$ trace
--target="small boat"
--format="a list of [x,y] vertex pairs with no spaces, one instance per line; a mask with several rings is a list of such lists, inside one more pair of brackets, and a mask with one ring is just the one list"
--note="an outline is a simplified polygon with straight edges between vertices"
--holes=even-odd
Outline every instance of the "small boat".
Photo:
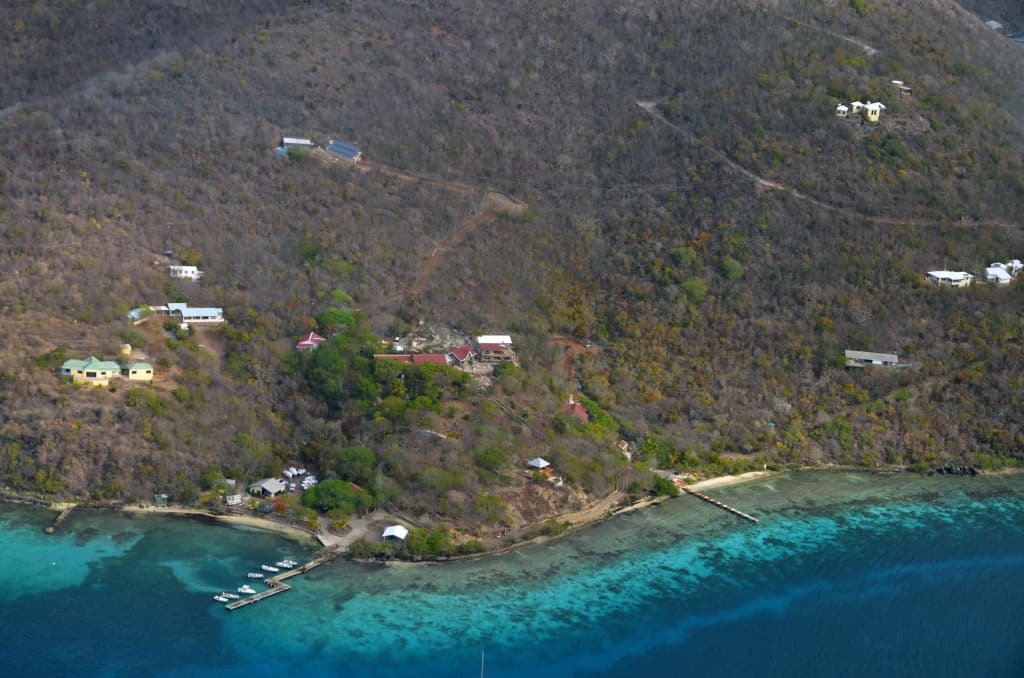
[[267,572],[280,572],[280,568],[264,564],[262,566],[261,564],[261,569]]
[[248,585],[243,585],[237,589],[238,592],[244,594],[251,595],[256,593],[255,589]]
[[292,568],[297,565],[297,561],[287,560],[276,561],[275,565],[280,568]]
[[249,572],[248,574],[247,572],[247,577],[251,579],[261,579],[265,577],[266,576],[262,573],[256,572]]
[[239,594],[228,592],[224,592],[220,595],[229,599],[236,600],[240,598]]
[[213,600],[224,603],[228,602],[229,599],[222,594],[218,595],[213,596]]

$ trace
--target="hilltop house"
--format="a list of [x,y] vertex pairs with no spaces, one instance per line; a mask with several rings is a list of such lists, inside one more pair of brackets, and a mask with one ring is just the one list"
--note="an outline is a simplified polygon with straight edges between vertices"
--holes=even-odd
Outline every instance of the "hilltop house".
[[340,140],[330,139],[326,150],[332,154],[350,163],[355,164],[361,160],[362,152],[360,148],[350,143]]
[[900,80],[892,80],[891,84],[898,97],[902,99],[912,97],[913,89]]
[[928,280],[940,286],[963,287],[969,287],[973,281],[974,276],[967,272],[959,271],[937,270],[939,271],[930,271],[926,274]]
[[92,355],[85,360],[71,359],[64,361],[60,370],[62,376],[71,377],[75,383],[85,383],[96,386],[108,386],[110,381],[121,376],[121,367],[115,362],[101,360]]
[[151,382],[153,379],[153,368],[151,364],[146,362],[132,362],[121,367],[120,372],[121,377],[133,381]]
[[308,334],[303,336],[296,344],[296,349],[301,350],[312,350],[317,348],[320,344],[324,343],[326,339],[314,332],[309,332]]
[[862,367],[874,365],[887,366],[898,366],[898,354],[889,354],[850,350],[844,352],[847,367]]
[[849,109],[846,105],[839,103],[836,108],[836,117],[843,118],[847,118],[848,116]]
[[203,276],[203,272],[199,270],[196,266],[180,265],[169,265],[168,270],[170,277],[178,279],[185,279],[195,281],[199,280]]
[[985,274],[984,278],[986,282],[993,282],[999,285],[1009,284],[1012,280],[1012,277],[1009,271],[1002,265],[993,264],[985,268]]

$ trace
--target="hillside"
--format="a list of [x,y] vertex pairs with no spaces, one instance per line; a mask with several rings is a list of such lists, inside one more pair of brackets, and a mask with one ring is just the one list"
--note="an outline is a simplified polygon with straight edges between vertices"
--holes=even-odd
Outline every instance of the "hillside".
[[[194,502],[222,476],[252,480],[297,462],[368,488],[367,502],[473,532],[543,520],[619,490],[636,495],[656,486],[649,466],[714,473],[773,464],[837,463],[929,469],[951,461],[995,468],[1024,460],[1020,284],[938,290],[923,272],[946,267],[980,274],[988,262],[1024,258],[1024,51],[953,2],[654,2],[496,5],[482,2],[324,2],[253,2],[238,10],[200,3],[106,3],[103,11],[56,2],[16,3],[0,36],[12,70],[0,93],[0,342],[0,475],[14,489],[132,499],[160,492]],[[459,329],[458,336],[511,332],[521,361],[485,387],[444,371],[389,371],[371,359],[380,338],[409,335],[421,327]],[[114,357],[121,342],[130,343],[157,368],[155,384],[93,389],[62,382],[55,371],[65,357]],[[124,316],[135,306],[176,301],[223,307],[229,324],[189,334],[154,320],[135,327]],[[354,141],[366,157],[356,169],[304,152],[281,158],[273,150],[282,135]],[[899,353],[910,368],[847,370],[840,359],[845,348]],[[860,99],[887,105],[879,124],[834,117],[836,104]],[[563,494],[523,475],[525,461],[547,457],[567,480]],[[169,280],[165,263],[198,263],[206,274],[200,283]],[[300,356],[293,343],[311,329],[330,337],[328,346]],[[558,334],[594,343],[566,367]],[[562,412],[574,393],[587,404],[592,423],[582,424]],[[914,86],[909,100],[896,97],[893,78]],[[635,452],[632,466],[616,447],[621,437]]]

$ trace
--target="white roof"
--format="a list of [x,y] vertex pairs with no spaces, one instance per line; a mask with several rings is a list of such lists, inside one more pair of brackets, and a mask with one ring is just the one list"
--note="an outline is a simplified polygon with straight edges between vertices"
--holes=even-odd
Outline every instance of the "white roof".
[[974,278],[970,273],[959,271],[937,270],[939,271],[929,271],[928,276],[940,279],[944,279],[953,281],[957,281]]
[[391,538],[396,538],[402,540],[404,540],[408,534],[408,529],[401,525],[394,525],[386,528],[382,535],[384,539]]
[[512,340],[510,335],[481,335],[477,337],[477,344],[499,344],[512,345]]
[[848,110],[848,107],[843,104],[839,104],[838,106],[837,104],[837,110]]
[[850,103],[852,104],[851,105],[855,107],[861,107],[866,105],[863,102],[859,101],[854,101]]
[[892,79],[891,84],[898,85],[903,85],[904,83],[904,81],[900,80],[893,80]]
[[550,463],[542,458],[538,457],[533,459],[528,462],[528,466],[534,468],[538,469],[542,469],[550,466]]
[[872,102],[867,104],[866,103],[866,108],[871,109],[885,110],[886,106],[879,102]]
[[286,488],[285,484],[275,478],[265,478],[254,484],[267,492],[276,494],[284,491]]
[[1009,282],[1012,278],[1009,272],[1004,267],[990,267],[985,269],[986,277],[994,278],[1000,281],[1004,281]]
[[283,137],[281,142],[285,145],[307,145],[311,146],[314,145],[312,141],[308,139],[301,138],[297,138]]

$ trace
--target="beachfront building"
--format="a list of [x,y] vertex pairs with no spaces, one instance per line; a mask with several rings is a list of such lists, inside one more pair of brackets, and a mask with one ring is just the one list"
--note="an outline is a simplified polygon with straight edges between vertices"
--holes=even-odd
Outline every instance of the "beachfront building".
[[408,534],[408,529],[401,525],[393,525],[386,528],[383,532],[382,539],[386,541],[390,540],[395,541],[404,541]]
[[84,360],[70,359],[62,364],[60,371],[61,376],[70,377],[76,383],[83,383],[95,386],[108,386],[111,379],[118,378],[121,374],[121,368],[116,362],[100,360],[93,355]]
[[254,496],[263,497],[273,497],[285,492],[287,487],[283,482],[275,478],[265,478],[249,486],[249,493]]
[[959,271],[938,270],[936,271],[930,271],[926,274],[928,280],[940,286],[961,287],[969,287],[973,281],[974,276],[967,272]]

